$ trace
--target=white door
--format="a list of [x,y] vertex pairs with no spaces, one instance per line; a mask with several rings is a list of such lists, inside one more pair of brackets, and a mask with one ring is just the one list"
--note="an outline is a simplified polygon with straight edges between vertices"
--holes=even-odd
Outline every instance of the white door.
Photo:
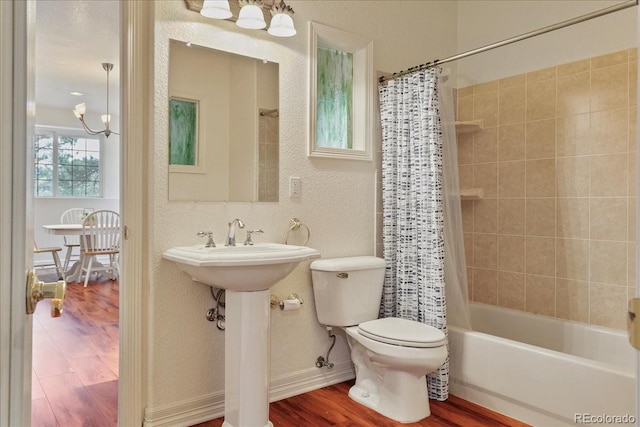
[[[32,265],[33,236],[31,208],[32,192],[32,144],[25,141],[32,141],[34,126],[34,68],[35,0],[0,0],[0,426],[31,426],[31,347],[32,319],[26,312],[26,281],[27,267]],[[142,309],[144,249],[146,207],[144,203],[145,150],[148,138],[148,102],[145,94],[151,67],[153,2],[126,2],[119,2],[121,17],[121,145],[121,209],[123,224],[127,231],[122,245],[121,282],[131,286],[121,286],[120,307],[120,360],[118,402],[118,424],[122,426],[142,425],[144,403],[143,370],[144,314]],[[129,138],[135,139],[136,144],[128,144]]]
[[33,146],[24,142],[33,140],[33,111],[34,91],[34,75],[31,60],[26,53],[33,50],[33,25],[27,24],[35,18],[34,2],[29,0],[24,2],[0,2],[0,209],[0,385],[0,426],[30,426],[31,367],[31,318],[26,313],[26,280],[27,266],[32,264],[32,246],[25,243],[33,241],[31,213],[31,190],[29,183],[31,161],[27,162]]

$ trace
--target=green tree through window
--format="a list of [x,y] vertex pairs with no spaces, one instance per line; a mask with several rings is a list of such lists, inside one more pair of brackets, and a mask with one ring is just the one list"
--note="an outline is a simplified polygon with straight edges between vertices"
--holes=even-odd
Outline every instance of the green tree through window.
[[101,197],[100,141],[98,137],[76,134],[72,131],[51,131],[37,128],[35,138],[35,147],[34,194],[38,197]]

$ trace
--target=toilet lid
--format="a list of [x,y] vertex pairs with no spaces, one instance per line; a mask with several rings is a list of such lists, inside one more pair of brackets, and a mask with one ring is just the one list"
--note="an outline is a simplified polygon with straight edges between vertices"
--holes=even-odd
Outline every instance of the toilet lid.
[[437,347],[442,345],[446,342],[446,338],[443,332],[436,328],[419,322],[398,318],[383,318],[364,322],[358,325],[360,334],[375,341],[401,346],[421,348]]

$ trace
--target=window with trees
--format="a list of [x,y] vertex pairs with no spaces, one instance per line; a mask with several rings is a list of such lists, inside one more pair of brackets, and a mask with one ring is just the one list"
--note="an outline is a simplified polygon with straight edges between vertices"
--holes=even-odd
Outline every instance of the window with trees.
[[34,140],[35,165],[34,170],[34,196],[39,197],[102,197],[101,183],[100,140],[98,136],[92,136],[71,130],[56,130],[41,128],[37,128]]

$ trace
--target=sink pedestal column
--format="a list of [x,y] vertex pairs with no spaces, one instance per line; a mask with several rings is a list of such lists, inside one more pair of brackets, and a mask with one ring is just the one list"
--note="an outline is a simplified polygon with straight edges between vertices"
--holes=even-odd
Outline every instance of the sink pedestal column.
[[225,336],[225,415],[222,427],[274,427],[269,418],[270,348],[270,290],[239,292],[227,290],[225,294],[226,307]]

